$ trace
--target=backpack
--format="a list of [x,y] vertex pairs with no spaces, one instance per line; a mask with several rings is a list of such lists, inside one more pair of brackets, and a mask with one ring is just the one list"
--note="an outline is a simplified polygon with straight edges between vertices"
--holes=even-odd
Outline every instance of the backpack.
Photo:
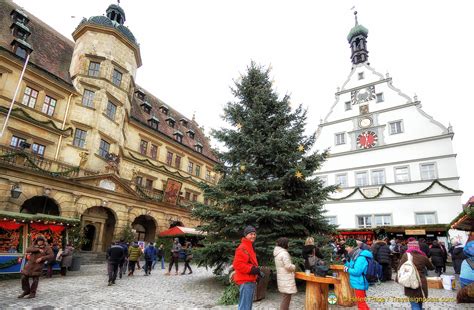
[[367,270],[364,274],[365,277],[369,283],[374,283],[379,281],[383,276],[383,272],[382,267],[375,259],[371,258],[365,257],[368,264],[367,269]]
[[420,287],[420,283],[418,275],[418,272],[415,265],[413,263],[413,259],[411,254],[407,253],[408,258],[406,262],[401,265],[399,271],[398,269],[397,275],[398,283],[405,287],[409,288],[416,289]]

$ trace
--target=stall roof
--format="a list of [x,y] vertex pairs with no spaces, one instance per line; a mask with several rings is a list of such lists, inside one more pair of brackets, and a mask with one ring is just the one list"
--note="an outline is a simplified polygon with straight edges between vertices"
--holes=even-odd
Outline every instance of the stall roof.
[[0,210],[0,220],[14,220],[24,222],[30,221],[41,222],[51,222],[51,225],[55,223],[59,225],[59,224],[64,223],[62,224],[76,225],[80,223],[80,219],[70,218],[39,213],[35,214],[31,214],[14,212],[8,211]]
[[206,233],[195,229],[195,228],[184,227],[180,226],[176,226],[169,229],[159,233],[159,236],[162,237],[184,236],[202,236],[206,235]]
[[474,196],[472,196],[464,206],[462,211],[456,218],[455,217],[451,223],[451,228],[454,229],[466,231],[473,231],[474,223]]

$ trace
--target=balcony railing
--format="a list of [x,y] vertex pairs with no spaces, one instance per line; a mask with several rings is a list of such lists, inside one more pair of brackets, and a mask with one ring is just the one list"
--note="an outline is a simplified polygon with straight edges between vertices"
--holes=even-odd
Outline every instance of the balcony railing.
[[[139,196],[143,198],[144,199],[149,200],[155,202],[163,202],[163,199],[164,195],[162,190],[155,189],[151,189],[137,184],[136,186],[135,184],[135,189]],[[180,196],[177,201],[176,206],[181,207],[186,209],[190,209],[192,205],[192,201],[186,199],[182,196]]]
[[8,146],[0,145],[0,164],[4,164],[27,169],[30,170],[55,177],[62,177],[67,178],[97,174],[97,172],[89,170],[82,169],[78,166],[74,166],[33,153],[20,148],[15,148]]

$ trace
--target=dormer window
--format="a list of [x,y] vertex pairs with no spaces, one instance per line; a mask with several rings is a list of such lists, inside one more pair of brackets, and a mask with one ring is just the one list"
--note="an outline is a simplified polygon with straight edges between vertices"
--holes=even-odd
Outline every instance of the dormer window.
[[188,126],[188,120],[184,119],[186,118],[181,118],[180,120],[180,124],[183,126],[187,128]]
[[149,102],[145,100],[141,105],[141,106],[143,109],[145,113],[150,114],[151,112],[152,107],[150,103]]
[[195,132],[191,129],[190,128],[187,132],[189,138],[194,139],[195,135]]
[[14,22],[16,22],[27,25],[26,24],[29,22],[29,19],[26,14],[22,11],[18,9],[15,9],[11,11],[10,15]]
[[15,22],[10,26],[11,32],[12,30],[12,35],[22,40],[26,41],[28,37],[31,33],[28,27],[27,27],[21,23],[17,22]]
[[142,102],[145,98],[145,94],[144,92],[140,90],[136,90],[135,93],[138,99],[142,100]]
[[183,135],[180,131],[176,131],[174,134],[175,138],[175,140],[179,142],[180,143],[184,142],[183,141]]
[[176,123],[175,119],[171,117],[167,117],[169,118],[166,118],[166,121],[170,127],[174,128],[175,127],[175,123]]
[[160,110],[163,114],[168,115],[169,110],[167,106],[165,105],[161,105],[160,108]]
[[149,126],[153,129],[157,131],[158,131],[159,121],[157,117],[153,116],[148,120],[148,126]]
[[202,144],[198,142],[195,146],[195,151],[196,151],[200,153],[204,152],[203,151],[203,146]]
[[32,52],[32,47],[26,42],[20,39],[16,38],[12,41],[11,45],[14,52],[17,56],[24,58],[26,58],[26,55]]

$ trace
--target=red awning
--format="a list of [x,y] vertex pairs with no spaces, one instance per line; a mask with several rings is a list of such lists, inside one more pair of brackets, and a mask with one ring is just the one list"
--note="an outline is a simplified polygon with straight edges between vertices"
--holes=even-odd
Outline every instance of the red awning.
[[206,235],[206,233],[201,231],[195,230],[197,229],[186,227],[176,226],[161,232],[159,234],[160,237],[164,237],[185,236],[202,236]]

